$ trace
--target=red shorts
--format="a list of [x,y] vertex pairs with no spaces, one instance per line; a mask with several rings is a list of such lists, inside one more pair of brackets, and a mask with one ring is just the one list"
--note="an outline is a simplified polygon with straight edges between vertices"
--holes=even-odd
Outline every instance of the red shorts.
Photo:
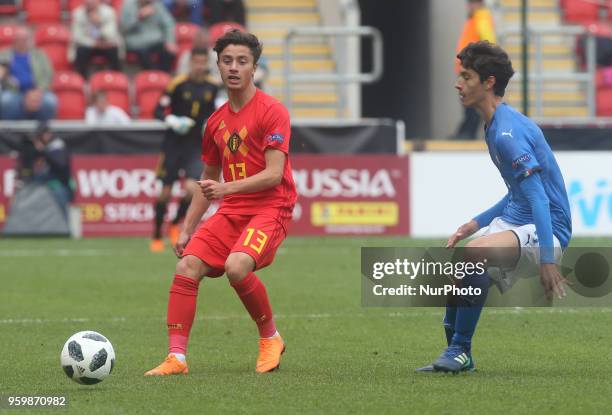
[[224,275],[225,263],[230,253],[235,252],[243,252],[251,256],[255,262],[255,269],[259,269],[270,265],[273,261],[276,251],[286,236],[285,226],[280,221],[271,216],[263,215],[232,215],[216,213],[205,222],[194,234],[183,252],[183,256],[192,255],[196,256],[213,269],[207,276],[212,277],[218,277]]

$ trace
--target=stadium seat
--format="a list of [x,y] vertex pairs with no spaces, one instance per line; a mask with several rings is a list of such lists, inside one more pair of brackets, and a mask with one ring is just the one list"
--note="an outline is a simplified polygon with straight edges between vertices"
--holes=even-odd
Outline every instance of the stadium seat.
[[596,100],[597,116],[612,116],[612,87],[608,87],[606,88],[598,88],[596,94]]
[[135,100],[139,110],[138,118],[143,119],[150,119],[154,118],[154,111],[160,96],[172,78],[166,73],[162,71],[142,71],[136,75],[134,80],[135,88]]
[[126,75],[121,72],[108,70],[104,70],[95,73],[90,78],[90,91],[92,94],[99,90],[105,90],[107,93],[108,102],[119,107],[130,115],[129,81]]
[[563,0],[562,5],[564,18],[566,22],[585,24],[589,24],[595,22],[599,19],[599,5],[596,1],[590,0]]
[[[114,0],[110,1],[110,3],[113,7],[117,15],[117,18],[119,18],[121,10],[122,2],[124,0]],[[83,0],[68,0],[68,10],[72,13],[73,10],[83,4]],[[109,4],[109,2],[105,1],[105,3]]]
[[67,3],[67,9],[71,12],[78,7],[83,4],[83,0],[68,0]]
[[596,71],[595,76],[595,84],[596,88],[612,88],[612,66],[607,67],[601,67]]
[[17,26],[13,25],[2,25],[0,28],[0,50],[11,46],[14,38]]
[[18,12],[19,10],[16,4],[16,0],[11,0],[13,1],[6,1],[0,2],[0,16],[4,17],[7,16],[15,16]]
[[229,21],[221,22],[215,24],[210,27],[209,32],[209,37],[211,44],[214,44],[217,40],[219,38],[229,31],[229,30],[236,29],[243,31],[246,31],[246,28],[238,23]]
[[196,34],[199,29],[198,25],[192,23],[182,22],[177,22],[175,28],[176,39],[177,45],[179,50],[177,56],[179,56],[186,50],[192,49],[191,48]]
[[52,91],[56,94],[58,101],[58,107],[57,118],[65,120],[68,119],[83,119],[86,106],[87,106],[84,90],[85,81],[80,74],[70,71],[64,71],[55,73],[52,84]]
[[61,0],[24,0],[22,7],[26,14],[26,22],[32,24],[59,23],[61,20],[61,15],[62,7]]
[[44,50],[56,71],[71,70],[71,65],[68,59],[67,52],[71,35],[70,30],[66,27],[60,24],[40,25],[36,30],[34,38],[36,46]]

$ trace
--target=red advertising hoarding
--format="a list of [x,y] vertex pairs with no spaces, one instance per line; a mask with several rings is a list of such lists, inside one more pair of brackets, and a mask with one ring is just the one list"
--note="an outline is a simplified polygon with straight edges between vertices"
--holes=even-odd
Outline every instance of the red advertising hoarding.
[[[386,156],[299,156],[291,157],[294,176],[299,195],[294,214],[294,222],[290,230],[290,235],[363,234],[407,235],[409,231],[408,192],[408,157]],[[151,235],[154,212],[152,203],[160,185],[155,178],[154,168],[158,158],[152,155],[75,155],[73,159],[73,175],[77,185],[76,203],[82,208],[83,236],[147,236]],[[11,158],[0,156],[0,228],[5,221],[11,199],[15,189],[15,175],[12,169],[14,162]],[[175,202],[169,207],[169,216],[173,217],[177,200],[183,190],[178,182],[173,191]],[[216,209],[214,205],[208,215]]]
[[408,192],[408,157],[382,155],[362,156],[341,156],[301,155],[292,157],[292,166],[299,197],[294,213],[294,222],[289,233],[294,235],[365,234],[407,235],[409,231]]

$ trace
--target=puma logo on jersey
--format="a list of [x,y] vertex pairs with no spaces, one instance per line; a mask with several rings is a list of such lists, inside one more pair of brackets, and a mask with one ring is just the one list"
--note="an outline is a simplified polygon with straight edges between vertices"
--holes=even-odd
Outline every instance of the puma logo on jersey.
[[509,137],[513,138],[512,133],[512,128],[510,131],[506,132],[502,132],[501,135],[502,136],[511,136]]

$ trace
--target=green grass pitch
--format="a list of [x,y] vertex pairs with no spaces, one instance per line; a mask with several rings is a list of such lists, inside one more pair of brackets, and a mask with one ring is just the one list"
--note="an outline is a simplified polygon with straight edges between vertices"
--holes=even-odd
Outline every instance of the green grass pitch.
[[[178,377],[144,378],[143,373],[159,363],[166,355],[165,315],[168,290],[176,261],[171,254],[150,255],[145,239],[89,239],[78,241],[51,239],[0,239],[0,394],[35,395],[68,395],[69,408],[50,413],[109,414],[198,413],[259,414],[324,413],[471,414],[603,414],[612,412],[612,308],[547,309],[486,309],[474,339],[474,357],[480,372],[468,375],[418,375],[413,368],[433,361],[444,347],[441,308],[363,308],[360,304],[360,246],[438,246],[442,242],[395,238],[375,239],[345,238],[289,238],[283,245],[273,266],[258,273],[267,286],[280,330],[288,345],[279,371],[262,376],[253,372],[257,351],[257,331],[226,279],[205,280],[200,288],[198,311],[189,347],[190,375]],[[83,387],[69,380],[59,366],[59,354],[64,342],[72,333],[85,329],[100,331],[113,342],[117,357],[115,372],[101,384]],[[612,246],[612,240],[578,240],[576,244]]]

